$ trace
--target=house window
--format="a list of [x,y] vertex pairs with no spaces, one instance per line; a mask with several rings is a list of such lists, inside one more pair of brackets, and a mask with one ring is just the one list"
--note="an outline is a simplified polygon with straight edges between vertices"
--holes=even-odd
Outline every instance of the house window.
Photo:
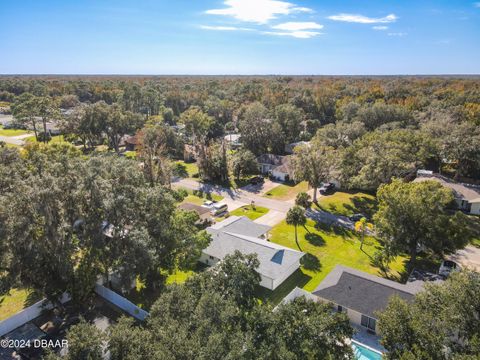
[[209,256],[209,257],[212,261],[214,258],[213,256]]
[[337,305],[337,311],[339,312],[343,312],[347,313],[347,308],[340,305]]
[[361,325],[374,332],[375,332],[376,324],[376,320],[367,316],[363,315],[361,317]]

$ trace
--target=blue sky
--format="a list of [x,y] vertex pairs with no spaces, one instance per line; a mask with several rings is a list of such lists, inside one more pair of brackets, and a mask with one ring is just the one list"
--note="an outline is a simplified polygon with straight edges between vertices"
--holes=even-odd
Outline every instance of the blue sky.
[[0,0],[0,73],[7,74],[236,74],[480,74],[480,2],[455,0],[355,0],[343,1],[317,0],[113,0]]

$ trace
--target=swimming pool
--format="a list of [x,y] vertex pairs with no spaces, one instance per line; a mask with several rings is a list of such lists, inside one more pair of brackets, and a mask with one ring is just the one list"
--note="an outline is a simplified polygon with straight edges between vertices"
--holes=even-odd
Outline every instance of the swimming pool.
[[353,341],[351,345],[354,351],[355,358],[358,360],[380,360],[382,359],[382,355],[378,352],[371,349],[357,342]]

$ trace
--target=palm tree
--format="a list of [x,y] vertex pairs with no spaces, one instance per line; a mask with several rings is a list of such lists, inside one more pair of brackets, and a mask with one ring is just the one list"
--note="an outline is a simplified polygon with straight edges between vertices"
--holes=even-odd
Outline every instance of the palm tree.
[[355,230],[361,234],[361,242],[360,249],[361,251],[363,246],[365,234],[367,230],[371,230],[373,227],[374,226],[370,223],[368,223],[366,218],[364,217],[363,216],[360,220],[355,223]]
[[288,211],[286,219],[286,223],[289,225],[293,225],[295,230],[295,241],[297,245],[297,247],[301,250],[298,240],[297,227],[300,225],[305,226],[306,222],[305,209],[300,206],[294,206]]

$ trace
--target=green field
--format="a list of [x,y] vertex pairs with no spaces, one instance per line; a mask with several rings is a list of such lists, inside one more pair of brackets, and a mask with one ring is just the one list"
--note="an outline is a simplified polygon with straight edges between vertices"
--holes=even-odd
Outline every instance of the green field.
[[6,136],[10,137],[22,135],[29,133],[25,130],[13,129],[4,129],[3,126],[0,125],[0,136]]
[[264,215],[270,211],[268,210],[270,209],[262,207],[257,206],[256,205],[254,210],[251,205],[246,205],[230,212],[231,217],[232,216],[245,216],[252,220],[254,220]]
[[[301,250],[307,254],[302,261],[303,264],[301,268],[302,276],[297,275],[297,284],[292,283],[291,285],[301,287],[308,291],[313,291],[325,277],[336,265],[340,264],[373,274],[381,276],[378,268],[372,266],[371,262],[374,252],[381,248],[381,244],[375,239],[371,237],[366,238],[363,246],[363,250],[360,250],[360,241],[356,234],[343,229],[338,230],[330,229],[319,229],[311,219],[307,221],[306,229],[302,227],[298,227],[298,234]],[[283,222],[273,228],[270,232],[271,235],[270,240],[281,245],[298,250],[295,240],[294,233],[294,227],[286,224],[284,220]],[[391,270],[391,275],[398,276],[404,269],[404,257],[398,257],[390,264]]]
[[265,197],[280,200],[289,200],[294,199],[299,192],[304,192],[308,191],[308,186],[307,182],[301,182],[295,185],[285,184],[279,185],[267,192],[264,196]]
[[364,193],[359,192],[355,193],[337,192],[327,196],[320,196],[318,199],[318,207],[321,209],[337,215],[343,215],[348,216],[357,213],[362,213],[370,217],[376,212],[376,201],[374,196]]

